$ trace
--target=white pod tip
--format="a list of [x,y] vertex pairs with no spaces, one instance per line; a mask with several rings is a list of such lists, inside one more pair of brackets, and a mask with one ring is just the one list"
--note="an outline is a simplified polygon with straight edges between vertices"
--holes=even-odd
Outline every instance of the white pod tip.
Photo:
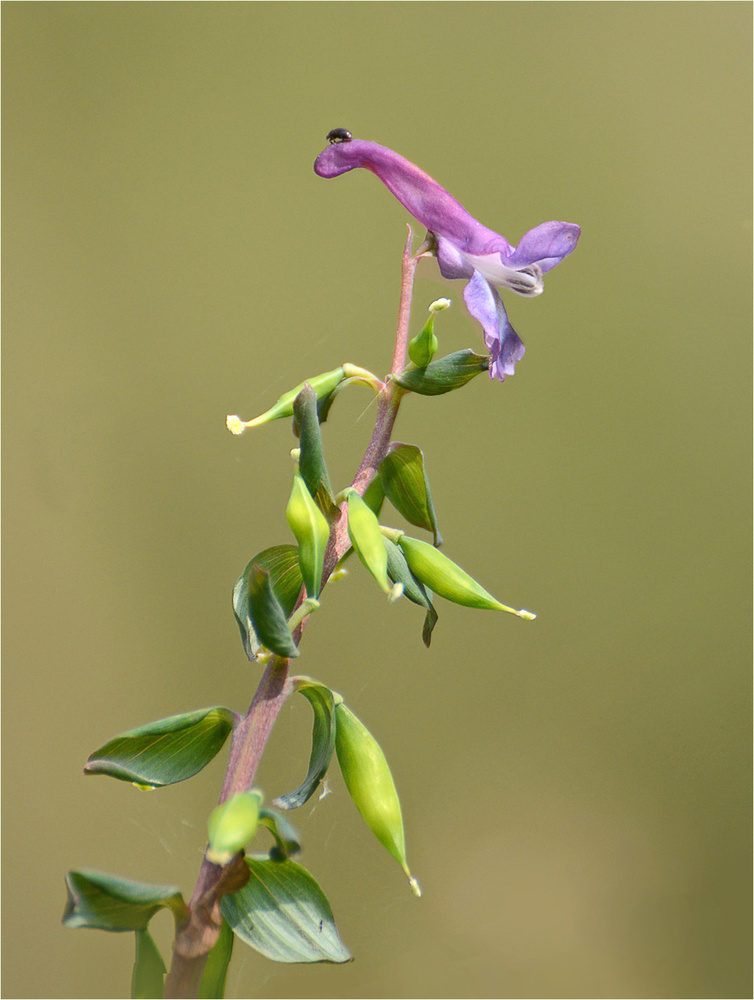
[[245,430],[247,425],[241,419],[238,415],[228,415],[226,418],[226,426],[231,433],[235,435],[241,435]]

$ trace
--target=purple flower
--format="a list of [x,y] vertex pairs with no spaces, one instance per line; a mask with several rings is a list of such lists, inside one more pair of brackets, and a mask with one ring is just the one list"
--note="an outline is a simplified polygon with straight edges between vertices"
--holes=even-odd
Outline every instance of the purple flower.
[[439,267],[444,278],[470,278],[462,293],[469,312],[482,325],[485,344],[491,356],[490,376],[501,380],[515,373],[515,364],[524,355],[525,347],[509,321],[499,291],[503,287],[523,296],[537,296],[543,291],[543,275],[562,261],[575,247],[580,234],[579,225],[555,221],[546,222],[528,231],[516,246],[512,246],[503,236],[487,228],[471,216],[461,204],[423,170],[391,149],[370,141],[354,140],[345,129],[336,129],[327,136],[330,144],[316,159],[314,168],[319,177],[334,177],[358,167],[363,167],[374,172],[399,201],[434,237]]

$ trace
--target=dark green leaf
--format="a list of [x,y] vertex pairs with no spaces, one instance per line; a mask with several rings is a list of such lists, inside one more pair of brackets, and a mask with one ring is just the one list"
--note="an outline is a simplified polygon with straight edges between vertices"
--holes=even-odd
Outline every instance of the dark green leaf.
[[209,763],[222,747],[236,720],[235,713],[220,705],[162,719],[120,734],[90,755],[84,770],[84,774],[105,774],[121,780],[154,787],[158,787],[182,781],[194,775]]
[[324,460],[316,396],[310,385],[306,384],[294,401],[294,415],[298,428],[300,440],[299,470],[309,492],[325,515],[331,519],[337,515],[338,510],[333,501],[328,473]]
[[305,677],[298,677],[294,679],[295,688],[309,700],[314,713],[314,720],[312,736],[312,747],[308,772],[302,784],[294,791],[277,798],[273,803],[279,807],[288,810],[300,807],[311,797],[329,768],[335,744],[334,707],[332,691],[324,685]]
[[490,359],[488,355],[478,355],[467,349],[432,362],[425,367],[412,369],[392,376],[392,379],[405,389],[424,395],[438,395],[460,388],[477,375],[489,369]]
[[404,587],[404,595],[413,602],[427,609],[422,634],[423,641],[426,646],[430,646],[432,632],[438,619],[437,613],[432,603],[429,592],[412,574],[400,547],[385,536],[385,544],[388,555],[388,575],[394,583],[401,582]]
[[220,1000],[224,997],[226,976],[233,949],[234,935],[232,930],[226,921],[222,920],[218,939],[209,952],[202,974],[197,995],[198,1000]]
[[261,645],[255,634],[249,611],[249,590],[248,581],[253,563],[257,563],[270,574],[270,584],[282,608],[286,618],[290,617],[303,584],[299,563],[297,545],[279,545],[267,549],[260,553],[248,564],[236,583],[233,592],[233,603],[234,613],[240,629],[245,651],[250,661],[255,659]]
[[95,871],[70,871],[66,876],[68,896],[63,918],[63,925],[74,928],[86,927],[112,931],[140,930],[146,927],[153,915],[163,907],[170,907],[178,923],[187,919],[188,913],[180,891],[176,886],[162,886],[137,882]]
[[385,492],[382,484],[379,475],[375,475],[363,495],[363,500],[378,518],[379,517],[385,498]]
[[274,859],[281,860],[301,851],[299,835],[287,818],[275,810],[267,807],[261,807],[260,812],[260,824],[265,826],[273,833],[276,843],[269,855]]
[[344,963],[351,960],[351,956],[339,936],[329,904],[319,885],[303,867],[289,860],[279,861],[268,859],[246,858],[251,873],[249,881],[240,891],[223,897],[220,904],[222,913],[238,937],[266,957],[274,961],[287,963],[322,962]]
[[159,1000],[163,997],[164,981],[164,976],[167,970],[159,951],[148,930],[144,928],[135,932],[136,944],[136,952],[132,976],[131,993],[132,1000]]
[[270,574],[257,563],[253,562],[248,578],[249,614],[254,632],[263,646],[278,655],[287,658],[297,657],[299,653],[287,624],[287,617],[270,584]]
[[330,393],[317,401],[317,408],[318,418],[320,425],[326,422],[328,418],[330,409],[338,393],[339,389],[337,388]]
[[437,527],[437,521],[429,485],[425,470],[423,453],[417,446],[395,442],[379,466],[379,477],[385,493],[392,504],[410,523],[433,533],[435,546],[441,545],[442,540]]

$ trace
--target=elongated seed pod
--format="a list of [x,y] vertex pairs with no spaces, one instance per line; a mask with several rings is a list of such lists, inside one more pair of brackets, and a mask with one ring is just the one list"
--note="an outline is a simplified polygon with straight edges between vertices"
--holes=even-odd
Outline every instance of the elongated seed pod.
[[347,500],[349,537],[359,558],[385,592],[391,594],[392,588],[387,573],[387,553],[377,517],[355,490],[351,490]]
[[[296,398],[307,382],[303,382],[294,388],[283,394],[271,408],[250,421],[242,421],[236,416],[228,416],[226,423],[233,434],[240,434],[245,430],[279,419],[293,416],[293,404]],[[314,390],[318,400],[323,398],[330,394],[345,379],[344,365],[339,368],[313,377],[307,380]]]
[[427,587],[435,593],[448,600],[461,605],[481,609],[502,610],[530,620],[536,616],[525,610],[517,610],[499,602],[468,574],[435,547],[423,541],[404,535],[397,539],[412,573]]
[[360,721],[342,702],[335,706],[336,732],[336,752],[341,770],[350,795],[366,823],[383,846],[399,863],[408,877],[415,894],[421,894],[417,882],[411,875],[406,858],[404,830],[400,803],[391,772],[381,747]]
[[292,492],[286,510],[286,518],[299,546],[299,563],[304,584],[306,588],[307,596],[317,598],[320,591],[325,552],[329,539],[330,529],[326,519],[312,498],[301,476],[297,473],[294,477]]

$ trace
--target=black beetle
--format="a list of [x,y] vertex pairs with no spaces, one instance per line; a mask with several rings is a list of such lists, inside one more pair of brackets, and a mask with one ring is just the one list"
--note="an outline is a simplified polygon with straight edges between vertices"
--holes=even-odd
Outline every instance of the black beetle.
[[352,141],[353,137],[350,131],[344,128],[336,128],[327,133],[327,141],[331,144],[345,143],[346,142]]

